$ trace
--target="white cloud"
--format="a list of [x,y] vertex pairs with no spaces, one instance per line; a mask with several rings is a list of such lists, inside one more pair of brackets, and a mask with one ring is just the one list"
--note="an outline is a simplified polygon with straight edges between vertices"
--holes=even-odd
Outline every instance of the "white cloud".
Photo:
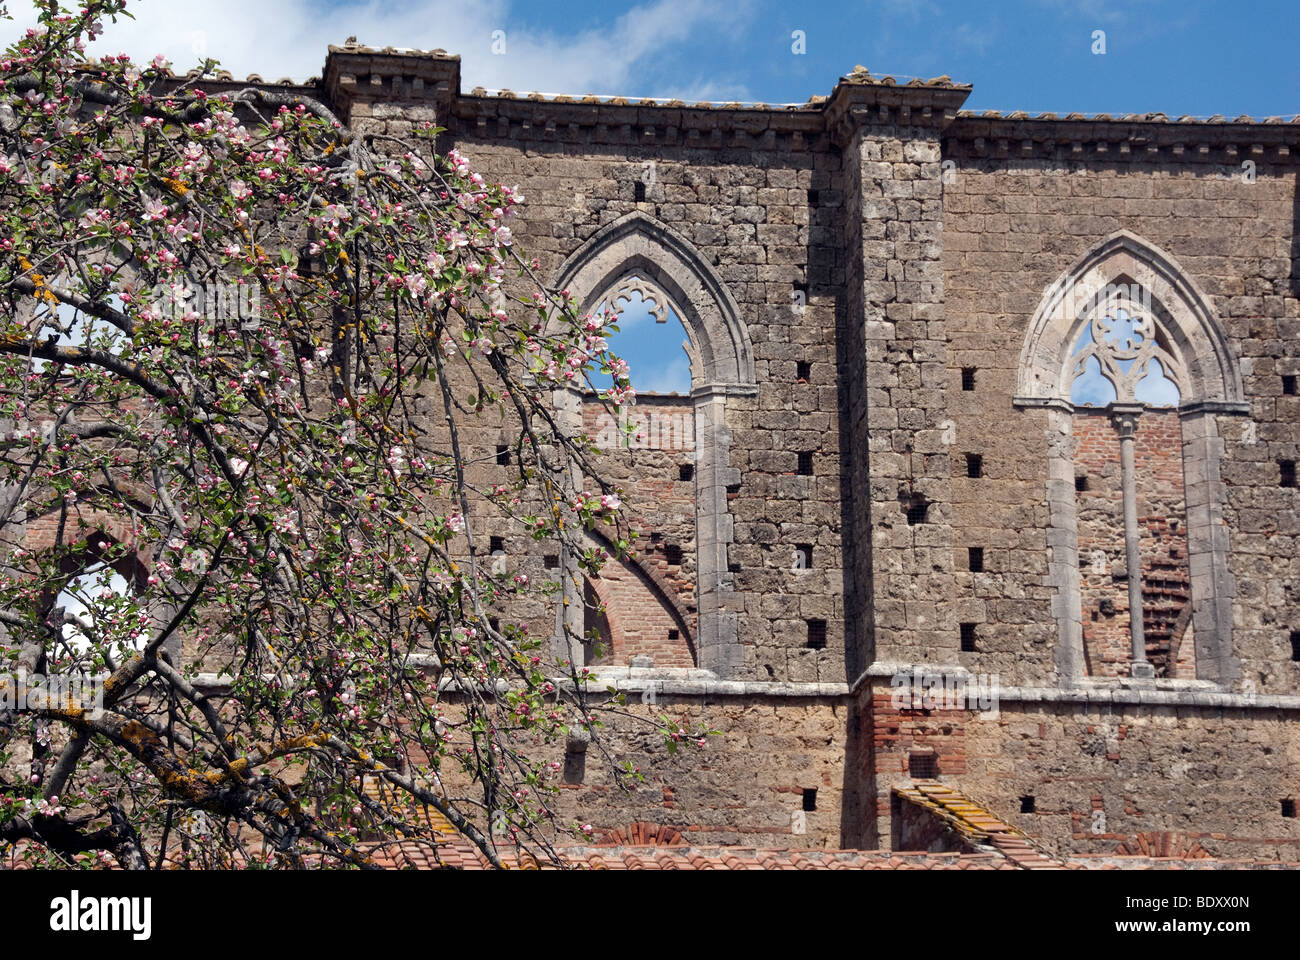
[[[207,55],[215,58],[237,78],[254,72],[271,81],[285,77],[301,80],[321,74],[328,44],[342,44],[349,35],[370,47],[439,48],[462,55],[462,87],[467,90],[479,86],[529,91],[667,96],[689,89],[696,97],[740,96],[734,83],[713,90],[706,78],[682,78],[680,69],[657,71],[656,62],[669,59],[677,48],[706,33],[724,36],[742,31],[752,9],[751,0],[655,0],[632,8],[605,28],[580,28],[568,33],[513,27],[510,0],[436,0],[389,2],[373,0],[326,7],[306,0],[283,0],[272,5],[262,0],[141,0],[127,6],[136,19],[119,19],[90,50],[96,54],[125,52],[141,62],[163,52],[182,73]],[[16,21],[0,21],[0,42],[8,44],[36,19],[20,0],[10,6]],[[495,30],[505,30],[505,55],[491,52]],[[657,82],[664,89],[646,89]]]

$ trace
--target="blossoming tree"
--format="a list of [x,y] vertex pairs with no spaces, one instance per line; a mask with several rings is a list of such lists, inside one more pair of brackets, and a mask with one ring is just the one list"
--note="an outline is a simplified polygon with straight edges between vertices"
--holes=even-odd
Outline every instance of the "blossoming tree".
[[[477,547],[475,527],[492,514],[564,547],[573,569],[596,570],[604,556],[584,545],[583,528],[609,524],[609,543],[629,547],[616,492],[600,482],[589,444],[563,434],[553,416],[550,391],[581,383],[597,368],[615,376],[603,399],[614,408],[633,399],[625,365],[609,353],[600,319],[580,316],[562,292],[548,291],[510,236],[518,190],[486,181],[455,153],[437,157],[431,128],[407,139],[352,135],[321,103],[255,88],[213,94],[171,75],[162,59],[141,67],[122,56],[90,61],[82,51],[125,0],[93,0],[75,12],[44,4],[39,23],[0,60],[0,549],[0,849],[40,863],[365,864],[388,843],[433,845],[448,824],[496,863],[519,847],[546,858],[575,823],[552,808],[557,763],[543,759],[547,742],[593,736],[619,699],[584,682],[585,670],[515,609],[555,590]],[[488,479],[466,450],[484,419],[509,424],[516,438],[510,470]],[[66,694],[55,677],[91,677],[96,698]],[[669,749],[689,734],[658,717]]]

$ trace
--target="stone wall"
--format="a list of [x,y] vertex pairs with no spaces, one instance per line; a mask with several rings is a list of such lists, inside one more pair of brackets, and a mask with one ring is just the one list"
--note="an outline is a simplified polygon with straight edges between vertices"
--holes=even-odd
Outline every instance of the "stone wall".
[[[359,133],[402,134],[431,119],[484,176],[519,185],[527,201],[515,236],[591,308],[631,272],[667,294],[693,342],[691,396],[644,398],[639,413],[690,417],[693,451],[673,443],[611,453],[603,462],[645,535],[637,558],[596,583],[613,649],[602,670],[637,694],[632,657],[652,655],[656,668],[639,677],[658,697],[632,710],[701,719],[720,731],[702,752],[669,758],[650,729],[629,721],[611,731],[611,748],[646,771],[648,784],[624,795],[594,765],[564,787],[564,811],[607,832],[639,820],[672,826],[693,842],[867,847],[890,842],[891,790],[921,778],[951,782],[1058,853],[1144,849],[1141,836],[1174,831],[1215,855],[1300,856],[1300,830],[1280,809],[1297,792],[1300,599],[1298,490],[1282,483],[1284,464],[1300,460],[1300,303],[1295,282],[1297,124],[959,115],[969,88],[942,79],[902,85],[855,70],[825,98],[782,109],[463,93],[456,57],[332,47],[318,92]],[[1105,252],[1119,279],[1155,286],[1162,320],[1188,363],[1180,411],[1140,414],[1137,468],[1153,658],[1165,675],[1142,685],[1127,674],[1127,595],[1115,578],[1123,554],[1111,420],[1072,408],[1040,334],[1051,325],[1051,293]],[[952,678],[997,679],[998,709],[899,707],[891,680],[922,667]],[[547,547],[504,523],[479,530],[531,575],[545,576]],[[507,470],[495,457],[516,439],[506,421],[469,440],[484,482]],[[578,429],[601,433],[596,406],[557,396]],[[554,612],[533,608],[520,614],[539,630],[553,627]],[[1161,641],[1156,606],[1170,606],[1167,638]],[[1106,571],[1092,579],[1093,550],[1106,552]],[[1097,483],[1077,492],[1077,469]]]
[[[589,823],[595,840],[640,821],[676,829],[688,845],[727,844],[805,848],[843,848],[845,832],[855,821],[855,784],[844,781],[848,705],[841,697],[772,695],[753,688],[746,696],[699,697],[658,692],[649,704],[630,691],[625,716],[608,723],[598,734],[616,762],[630,761],[644,781],[617,784],[610,764],[595,745],[567,759],[563,742],[533,746],[533,755],[560,762],[565,773],[554,803],[560,824]],[[715,731],[702,747],[686,742],[676,754],[668,754],[658,730],[661,716],[682,724],[688,731],[702,722]],[[458,772],[448,770],[443,777],[450,791],[462,786]],[[653,682],[632,680],[631,688],[655,689]],[[633,668],[632,675],[654,673]]]
[[[1296,606],[1295,491],[1279,487],[1280,460],[1297,459],[1297,402],[1282,377],[1300,374],[1291,256],[1295,217],[1294,128],[1279,124],[957,116],[968,89],[942,81],[902,86],[855,71],[827,99],[783,110],[463,95],[456,60],[435,57],[406,69],[398,58],[336,48],[326,71],[355,120],[379,130],[429,108],[485,174],[519,184],[530,201],[518,236],[552,272],[583,256],[652,267],[654,244],[691,248],[690,269],[713,278],[734,302],[752,353],[753,391],[717,391],[703,358],[693,376],[696,440],[726,478],[722,514],[703,510],[697,470],[695,556],[723,547],[726,564],[694,594],[706,665],[746,684],[662,680],[713,691],[698,709],[731,730],[737,716],[767,748],[780,743],[795,700],[771,709],[752,684],[808,684],[829,740],[818,762],[843,790],[839,843],[888,843],[890,790],[926,773],[957,783],[1011,819],[1031,795],[1037,811],[1019,825],[1059,849],[1111,851],[1149,831],[1199,830],[1208,849],[1289,849],[1294,837],[1275,811],[1295,770],[1288,717],[1300,678],[1289,644]],[[1123,230],[1177,280],[1162,291],[1204,308],[1200,345],[1221,334],[1222,350],[1195,355],[1180,415],[1143,412],[1137,441],[1146,611],[1163,677],[1150,694],[1107,685],[1126,683],[1127,596],[1115,579],[1117,502],[1105,494],[1117,468],[1108,419],[1017,400],[1027,361],[1022,354],[1046,292],[1088,252]],[[790,829],[761,793],[746,792],[764,761],[725,751],[671,801],[578,794],[617,819],[726,824]],[[640,452],[608,458],[632,504],[690,552],[673,457]],[[1001,709],[952,712],[897,709],[889,680],[917,666],[998,683]],[[632,215],[649,225],[602,254],[584,247]],[[1104,638],[1090,615],[1107,598],[1123,628]],[[1111,563],[1097,584],[1083,568],[1102,540]],[[1158,624],[1156,605],[1191,607],[1190,624]],[[1076,466],[1099,480],[1091,491],[1074,491]],[[1110,822],[1104,835],[1091,832],[1096,803]],[[788,562],[799,548],[812,547],[812,566]],[[1232,811],[1245,790],[1255,798],[1243,817]],[[734,792],[736,808],[724,817],[716,801]],[[687,575],[674,591],[689,604]],[[1255,751],[1269,759],[1248,775]]]
[[[963,369],[973,371],[974,390],[951,393],[957,446],[982,454],[986,477],[954,517],[958,530],[989,528],[1018,565],[1015,577],[991,578],[959,592],[958,607],[987,624],[993,611],[1005,612],[972,663],[1020,683],[1053,682],[1051,651],[1058,633],[1045,580],[1049,557],[1047,489],[1052,412],[1014,407],[1023,343],[1045,290],[1100,239],[1126,229],[1170,254],[1204,294],[1222,325],[1248,401],[1248,414],[1209,413],[1198,426],[1221,453],[1222,510],[1231,606],[1231,644],[1241,663],[1237,687],[1288,694],[1300,691],[1300,665],[1292,660],[1288,639],[1296,607],[1295,490],[1280,488],[1277,461],[1294,457],[1299,440],[1295,406],[1283,392],[1282,375],[1300,361],[1300,315],[1292,269],[1296,180],[1287,128],[1208,123],[1193,132],[1179,124],[1086,124],[1065,121],[1015,122],[963,118],[948,129],[944,155],[953,163],[945,190],[945,270],[950,339],[950,381],[960,383]],[[1255,160],[1255,177],[1244,177],[1242,161]]]
[[[1175,831],[1217,856],[1295,859],[1300,852],[1300,820],[1283,816],[1282,800],[1296,798],[1296,769],[1300,751],[1294,732],[1296,712],[1139,705],[1003,703],[997,715],[974,713],[965,727],[966,769],[959,781],[964,790],[1055,853],[1103,853],[1148,832]],[[1032,797],[1033,812],[1021,812],[1026,797]]]
[[[496,100],[468,98],[459,106],[448,134],[485,175],[518,184],[531,201],[517,232],[520,244],[542,259],[543,275],[559,272],[562,262],[600,229],[629,214],[642,212],[690,243],[739,303],[752,341],[756,395],[727,396],[725,416],[733,481],[725,486],[731,541],[725,551],[725,569],[735,593],[727,608],[737,617],[741,659],[733,676],[760,679],[844,680],[843,597],[834,300],[812,291],[796,312],[795,289],[806,290],[811,262],[827,262],[834,243],[828,228],[812,228],[810,192],[838,205],[831,178],[839,162],[822,137],[800,144],[785,132],[763,151],[756,151],[749,136],[715,143],[716,115],[706,110],[695,116],[674,112],[677,124],[708,122],[699,138],[679,131],[675,143],[646,138],[641,125],[603,124],[582,131],[578,144],[564,126],[548,136],[545,127],[514,119],[479,127],[473,117],[500,109]],[[813,546],[812,569],[797,569],[791,557],[800,543]],[[825,645],[807,647],[809,619],[825,623]],[[815,472],[809,477],[798,474],[798,453],[812,453]],[[507,112],[529,117],[530,104],[506,102]],[[797,377],[799,360],[812,366],[804,379]],[[648,164],[653,166],[652,183],[643,183]],[[652,477],[658,468],[638,455]],[[704,443],[696,412],[696,444]],[[634,122],[636,109],[621,111]]]

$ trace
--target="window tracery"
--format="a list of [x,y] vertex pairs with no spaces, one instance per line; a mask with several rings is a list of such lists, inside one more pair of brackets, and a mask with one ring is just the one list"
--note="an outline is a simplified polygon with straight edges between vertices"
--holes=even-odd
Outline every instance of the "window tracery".
[[1182,365],[1169,347],[1167,338],[1150,310],[1128,298],[1107,298],[1091,315],[1076,343],[1071,357],[1072,367],[1069,377],[1071,402],[1080,405],[1103,405],[1107,403],[1142,403],[1154,406],[1178,406],[1186,379]]

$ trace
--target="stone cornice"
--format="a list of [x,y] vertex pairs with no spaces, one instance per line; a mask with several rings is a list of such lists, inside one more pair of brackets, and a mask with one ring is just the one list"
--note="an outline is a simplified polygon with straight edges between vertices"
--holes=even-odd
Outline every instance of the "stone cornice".
[[796,150],[816,148],[816,140],[830,133],[843,142],[860,125],[903,125],[944,127],[952,121],[972,88],[943,78],[899,84],[891,77],[873,78],[861,67],[839,81],[830,97],[814,97],[804,104],[691,103],[675,100],[614,97],[520,94],[507,90],[492,92],[479,88],[462,93],[459,57],[440,51],[405,51],[392,48],[376,49],[351,44],[330,47],[321,84],[325,97],[346,115],[355,102],[435,102],[439,121],[454,135],[490,139],[579,141],[590,143],[711,148],[773,148],[779,139],[783,148]]
[[561,98],[547,99],[538,94],[521,99],[505,91],[495,97],[482,93],[456,97],[451,105],[447,125],[454,135],[486,139],[560,141],[654,147],[671,146],[694,148],[774,148],[778,141],[793,150],[812,149],[824,134],[824,120],[820,108],[768,108],[758,105],[693,105],[672,101],[637,101]]
[[1073,114],[1063,117],[1048,114],[1032,118],[1023,113],[984,115],[962,112],[944,132],[945,157],[980,159],[1107,159],[1120,162],[1168,160],[1231,163],[1289,160],[1300,147],[1300,118],[1256,120],[1245,116],[1231,121],[1218,117],[1205,120],[1186,118],[1171,120],[1162,114],[1117,116]]
[[899,83],[892,77],[874,77],[861,66],[839,80],[829,97],[816,95],[803,104],[687,103],[677,100],[555,95],[477,89],[461,92],[461,57],[439,49],[429,51],[368,47],[353,43],[329,47],[322,79],[268,82],[253,74],[243,82],[226,73],[199,81],[208,90],[232,90],[251,85],[324,98],[346,116],[357,101],[434,105],[439,121],[461,136],[657,146],[716,148],[764,148],[815,149],[824,135],[844,145],[857,129],[868,126],[932,127],[944,136],[946,156],[982,159],[1110,160],[1116,162],[1168,160],[1239,164],[1246,160],[1289,161],[1300,146],[1300,117],[1174,118],[1161,114],[1098,115],[973,112],[959,109],[973,89],[944,77]]
[[914,80],[904,85],[897,85],[891,77],[873,78],[861,68],[839,81],[826,104],[826,129],[838,143],[845,143],[859,127],[876,125],[933,127],[941,131],[955,120],[962,104],[971,93],[971,86],[952,83],[946,76],[927,81]]

